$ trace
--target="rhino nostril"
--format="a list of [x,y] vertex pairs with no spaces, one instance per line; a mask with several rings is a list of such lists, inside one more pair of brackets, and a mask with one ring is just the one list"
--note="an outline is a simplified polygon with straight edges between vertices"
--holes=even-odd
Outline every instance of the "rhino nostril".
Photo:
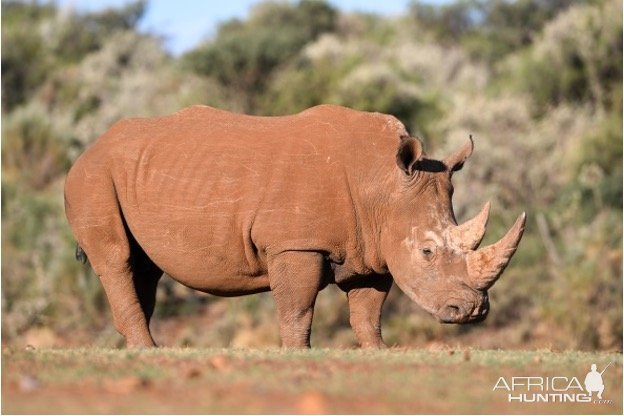
[[446,304],[439,309],[437,315],[440,320],[444,323],[456,323],[463,319],[465,313],[463,309],[459,305],[455,304]]
[[450,304],[452,305],[446,305],[446,311],[451,315],[457,315],[460,313],[460,309],[459,306]]

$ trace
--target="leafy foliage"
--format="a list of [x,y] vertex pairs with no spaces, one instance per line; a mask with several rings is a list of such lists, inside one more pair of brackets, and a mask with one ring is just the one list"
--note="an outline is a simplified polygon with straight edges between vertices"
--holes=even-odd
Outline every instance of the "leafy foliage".
[[324,2],[303,0],[294,7],[287,4],[273,3],[262,3],[253,10],[248,22],[231,21],[221,26],[215,40],[207,43],[186,55],[187,65],[199,74],[212,76],[238,93],[244,95],[243,110],[247,112],[254,112],[254,96],[262,92],[273,70],[292,57],[308,42],[313,40],[321,33],[330,31],[335,27],[336,11]]
[[[589,103],[598,108],[619,108],[621,104],[622,76],[622,10],[616,2],[606,2],[600,5],[576,7],[562,13],[546,25],[543,31],[519,64],[521,70],[513,72],[518,78],[519,88],[530,93],[541,110],[545,106],[567,102],[580,103]],[[514,69],[519,62],[513,62]]]
[[2,99],[3,110],[7,111],[24,102],[40,87],[50,73],[60,66],[81,60],[89,53],[99,49],[110,35],[118,31],[132,30],[143,14],[146,4],[144,0],[138,0],[120,9],[108,9],[101,12],[86,14],[65,14],[57,10],[53,3],[41,5],[35,2],[2,1],[2,66],[3,70],[2,83],[3,90]]
[[521,0],[515,1],[493,0],[461,0],[445,5],[439,6],[413,1],[410,8],[410,13],[416,24],[426,32],[432,34],[436,40],[446,44],[450,43],[461,44],[474,56],[493,62],[512,52],[531,44],[535,35],[541,31],[545,24],[561,12],[574,5],[587,3],[587,0]]

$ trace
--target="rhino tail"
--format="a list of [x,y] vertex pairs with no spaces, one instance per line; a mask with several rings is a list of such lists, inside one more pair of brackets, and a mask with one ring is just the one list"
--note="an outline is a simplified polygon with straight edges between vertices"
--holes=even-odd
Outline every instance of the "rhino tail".
[[77,244],[76,243],[75,256],[76,260],[82,262],[80,263],[85,264],[87,260],[87,256],[83,249]]

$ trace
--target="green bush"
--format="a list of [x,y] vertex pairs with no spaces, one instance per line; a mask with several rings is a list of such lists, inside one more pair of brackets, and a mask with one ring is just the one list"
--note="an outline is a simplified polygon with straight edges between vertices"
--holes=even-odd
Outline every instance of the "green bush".
[[[528,50],[520,52],[520,56],[513,59],[511,71],[518,84],[517,88],[527,92],[532,96],[540,111],[549,105],[556,105],[567,102],[576,103],[590,103],[597,108],[618,108],[618,102],[612,99],[611,90],[616,89],[621,90],[622,70],[622,10],[620,1],[608,0],[597,4],[571,8],[562,13],[546,25],[536,41]],[[516,72],[518,65],[521,69]]]
[[324,2],[303,0],[294,6],[277,3],[262,3],[254,8],[248,22],[233,21],[221,26],[215,40],[204,45],[186,54],[184,58],[190,68],[198,74],[212,76],[238,94],[244,96],[244,111],[252,113],[255,109],[255,96],[263,91],[273,70],[297,54],[306,43],[314,40],[322,33],[334,30],[336,11]]
[[68,133],[58,131],[48,118],[46,113],[40,108],[31,106],[14,111],[10,116],[5,118],[2,128],[2,162],[5,175],[23,180],[31,187],[37,189],[43,189],[52,181],[69,170],[70,162],[67,151],[70,146],[70,137]]

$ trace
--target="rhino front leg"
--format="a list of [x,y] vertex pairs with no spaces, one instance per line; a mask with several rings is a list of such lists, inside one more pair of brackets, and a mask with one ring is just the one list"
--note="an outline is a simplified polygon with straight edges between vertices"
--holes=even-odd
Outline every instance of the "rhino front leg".
[[347,295],[350,313],[350,323],[362,348],[385,348],[386,346],[382,338],[381,331],[381,313],[383,304],[391,288],[393,281],[390,275],[374,275],[369,277],[350,282],[343,283],[338,285]]
[[275,300],[277,309],[282,347],[291,348],[309,348],[311,327],[314,306],[321,282],[323,267],[323,255],[313,252],[306,252],[287,251],[278,254],[269,259],[268,268],[270,287]]

